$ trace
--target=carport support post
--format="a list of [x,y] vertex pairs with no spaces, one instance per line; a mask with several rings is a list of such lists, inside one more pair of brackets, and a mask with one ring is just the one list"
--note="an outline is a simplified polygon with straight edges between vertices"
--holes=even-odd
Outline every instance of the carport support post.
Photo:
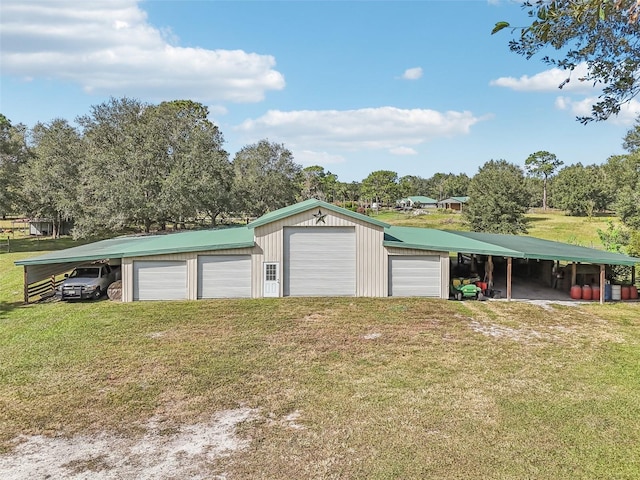
[[24,303],[27,304],[29,303],[28,283],[27,268],[26,264],[23,268],[23,278],[24,276],[23,283],[23,289]]
[[600,299],[599,297],[600,304],[604,304],[605,290],[605,265],[603,264],[601,265],[600,266],[600,279],[599,277],[600,289],[599,291],[600,295]]
[[512,258],[508,256],[507,263],[507,300],[509,301],[511,300],[512,292]]
[[575,262],[572,262],[571,267],[571,286],[575,285],[576,284],[577,274],[577,267]]

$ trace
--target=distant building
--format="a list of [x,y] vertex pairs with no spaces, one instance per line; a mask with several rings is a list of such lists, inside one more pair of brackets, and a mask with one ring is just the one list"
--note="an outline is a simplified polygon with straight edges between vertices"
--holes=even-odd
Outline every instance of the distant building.
[[[41,218],[36,218],[34,219],[29,219],[29,234],[35,236],[49,236],[53,234],[53,222],[51,219]],[[60,235],[69,235],[73,226],[72,222],[63,221],[60,226]]]
[[457,211],[462,211],[464,205],[468,202],[469,198],[468,196],[463,196],[459,197],[451,197],[441,200],[437,204],[438,208],[449,209]]
[[404,208],[437,208],[438,201],[432,198],[424,196],[411,196],[402,199],[398,201],[398,205]]

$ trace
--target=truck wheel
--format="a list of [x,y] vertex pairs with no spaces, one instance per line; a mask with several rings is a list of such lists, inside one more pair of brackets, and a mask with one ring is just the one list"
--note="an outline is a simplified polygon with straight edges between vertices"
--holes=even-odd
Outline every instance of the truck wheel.
[[99,286],[95,291],[93,295],[94,300],[95,299],[99,299],[102,295],[102,292]]

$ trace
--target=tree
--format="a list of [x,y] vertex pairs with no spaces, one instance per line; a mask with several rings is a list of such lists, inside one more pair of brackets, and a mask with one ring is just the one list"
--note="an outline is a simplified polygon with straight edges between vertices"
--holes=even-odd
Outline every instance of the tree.
[[442,185],[442,192],[445,196],[443,198],[451,197],[456,196],[467,196],[468,190],[471,180],[465,173],[456,175],[450,173],[444,179]]
[[148,113],[151,117],[150,128],[158,142],[154,149],[159,157],[164,158],[160,163],[168,168],[168,174],[162,183],[161,190],[162,209],[170,221],[179,222],[187,218],[196,218],[200,215],[206,215],[214,226],[218,216],[229,209],[231,204],[231,191],[233,183],[233,170],[228,154],[223,148],[224,139],[217,126],[208,120],[208,108],[199,103],[185,100],[164,102],[150,109]]
[[243,147],[234,157],[233,166],[235,174],[234,193],[235,201],[239,208],[249,215],[260,216],[269,211],[284,207],[294,203],[300,191],[298,182],[301,166],[293,162],[293,154],[282,144],[272,143],[267,140],[262,140],[257,143]]
[[32,144],[32,154],[29,159],[21,168],[21,173],[25,203],[27,208],[26,213],[31,216],[50,218],[53,224],[52,237],[59,238],[62,222],[71,220],[78,211],[78,200],[80,171],[79,167],[83,161],[83,151],[80,133],[64,119],[55,119],[47,124],[37,123],[31,131]]
[[583,63],[587,65],[587,75],[576,80],[603,86],[599,100],[592,108],[591,116],[578,118],[582,123],[605,120],[620,111],[620,106],[635,97],[640,92],[640,44],[637,40],[640,36],[640,26],[638,19],[640,12],[640,3],[635,0],[527,0],[523,5],[532,21],[529,26],[512,28],[508,21],[497,22],[491,34],[507,28],[520,33],[508,43],[511,51],[524,56],[528,59],[541,52],[553,49],[558,56],[545,55],[542,60],[546,63],[568,71],[568,77],[559,87],[573,80],[571,76],[573,70]]
[[554,185],[554,204],[559,208],[567,211],[570,215],[581,216],[592,216],[594,212],[606,209],[611,201],[606,189],[604,171],[599,167],[594,165],[586,167],[579,163],[562,169],[555,178]]
[[547,184],[548,180],[563,163],[563,162],[557,159],[556,155],[545,151],[539,151],[530,155],[525,161],[525,168],[530,175],[534,177],[543,177],[543,197],[542,202],[543,210],[547,210]]
[[344,202],[348,201],[353,202],[358,201],[361,196],[361,183],[353,181],[349,183],[345,182],[338,182],[336,189],[336,195]]
[[373,200],[376,202],[383,202],[387,204],[394,203],[398,196],[398,176],[396,172],[384,170],[371,172],[362,182],[362,194],[365,198]]
[[16,211],[20,209],[21,178],[19,174],[20,166],[28,159],[29,153],[26,140],[27,130],[25,126],[20,124],[14,126],[4,115],[0,114],[0,214],[4,217],[7,213]]
[[83,128],[87,149],[87,160],[83,169],[86,175],[83,191],[85,210],[77,228],[79,235],[86,235],[102,228],[116,230],[130,224],[141,225],[147,233],[154,222],[163,226],[167,221],[177,222],[196,217],[199,212],[206,212],[214,223],[218,214],[228,205],[232,174],[227,154],[222,148],[223,138],[216,126],[207,119],[208,109],[199,103],[181,100],[152,105],[128,98],[112,99],[92,108],[91,114],[77,119]]
[[528,206],[528,195],[524,187],[525,179],[523,172],[518,166],[509,163],[504,160],[491,160],[483,165],[471,180],[468,191],[470,199],[464,210],[463,215],[473,231],[494,233],[511,234],[526,233],[525,213]]
[[324,168],[316,165],[303,168],[300,174],[300,198],[303,200],[313,198],[325,201],[334,201],[337,194],[338,186],[337,176],[330,172],[325,172]]
[[629,227],[640,230],[640,150],[627,155],[611,157],[602,167],[605,171],[610,172],[608,176],[611,180],[612,187],[611,196],[614,200],[613,207],[616,212],[624,224]]
[[636,119],[633,128],[628,131],[624,138],[623,146],[627,151],[632,153],[640,150],[640,117]]
[[83,181],[81,193],[81,208],[75,223],[74,236],[83,237],[95,235],[104,230],[112,230],[117,231],[133,223],[142,223],[147,232],[156,216],[156,200],[159,178],[165,173],[153,164],[153,156],[145,148],[148,135],[144,125],[148,118],[144,113],[151,106],[137,100],[124,97],[120,99],[112,98],[99,105],[92,106],[89,114],[80,117],[76,120],[82,128],[86,154],[86,159],[83,168]]
[[400,178],[398,184],[398,190],[399,196],[404,197],[402,198],[413,196],[427,195],[428,190],[429,186],[427,180],[421,177],[412,175],[407,175]]

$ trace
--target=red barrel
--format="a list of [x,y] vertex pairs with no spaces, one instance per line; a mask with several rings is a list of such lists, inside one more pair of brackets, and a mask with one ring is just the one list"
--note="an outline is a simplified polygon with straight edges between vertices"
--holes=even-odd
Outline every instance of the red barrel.
[[595,286],[591,287],[591,296],[593,300],[599,301],[600,299],[600,287],[598,286]]
[[575,299],[581,299],[582,295],[582,287],[579,285],[573,285],[570,290],[570,298]]
[[638,290],[636,286],[631,286],[630,289],[630,299],[639,299]]
[[626,285],[622,286],[621,287],[621,298],[622,300],[626,300],[630,299],[630,287]]
[[585,300],[591,300],[592,298],[592,290],[590,285],[584,285],[582,288],[582,299]]

